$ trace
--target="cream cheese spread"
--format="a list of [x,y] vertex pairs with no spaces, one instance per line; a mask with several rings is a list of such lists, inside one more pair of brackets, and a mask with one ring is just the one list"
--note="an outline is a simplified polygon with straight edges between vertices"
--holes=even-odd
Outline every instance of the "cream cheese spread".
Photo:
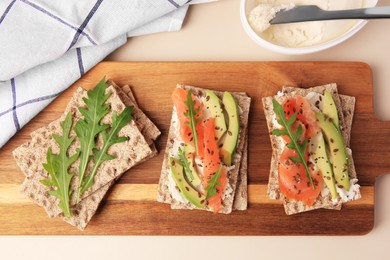
[[357,22],[357,20],[316,21],[275,25],[269,26],[269,22],[279,10],[286,8],[290,8],[295,5],[316,5],[325,10],[337,10],[361,8],[371,6],[370,1],[358,0],[351,1],[329,0],[257,0],[258,5],[248,14],[248,21],[257,34],[264,39],[277,45],[294,48],[299,47],[304,47],[323,43],[334,39],[351,29]]
[[248,17],[248,21],[251,26],[257,33],[261,33],[263,32],[271,26],[270,21],[275,17],[276,13],[284,9],[286,10],[294,7],[294,5],[292,4],[259,4],[258,6],[253,9]]
[[336,184],[336,187],[337,191],[340,196],[340,199],[344,202],[346,202],[359,199],[361,198],[360,187],[360,186],[358,183],[357,185],[358,179],[354,178],[352,179],[350,179],[350,187],[349,191],[344,190],[346,189],[339,188]]

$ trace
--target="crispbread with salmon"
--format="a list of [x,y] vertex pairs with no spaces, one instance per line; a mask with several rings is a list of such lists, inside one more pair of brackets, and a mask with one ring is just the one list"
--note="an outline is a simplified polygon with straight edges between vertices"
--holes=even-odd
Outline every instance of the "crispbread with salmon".
[[[272,131],[277,128],[275,125],[275,114],[273,108],[272,99],[274,98],[277,102],[281,103],[289,98],[299,95],[304,97],[311,93],[319,93],[323,94],[325,90],[330,92],[337,108],[338,115],[340,122],[340,129],[346,146],[348,149],[350,142],[350,134],[355,103],[355,98],[353,97],[338,94],[336,84],[330,84],[307,89],[289,87],[283,87],[282,91],[273,97],[263,97],[263,105],[269,131],[273,151],[271,159],[270,173],[267,196],[272,199],[280,199],[284,201],[285,210],[287,214],[292,214],[320,208],[337,209],[341,209],[342,204],[341,200],[333,201],[329,193],[324,191],[320,193],[313,205],[309,206],[301,201],[292,199],[288,199],[280,192],[278,176],[280,158],[284,141],[281,137],[271,134]],[[351,153],[349,155],[349,176],[352,178],[356,178],[356,174]],[[357,193],[356,198],[360,198],[360,192]]]
[[[228,214],[234,209],[241,210],[245,210],[247,206],[247,186],[246,175],[247,169],[246,162],[243,158],[243,156],[247,156],[245,151],[249,109],[250,103],[250,98],[241,92],[242,93],[232,93],[237,101],[241,112],[239,116],[240,127],[239,136],[237,147],[233,162],[234,168],[229,171],[227,188],[222,201],[223,207],[219,212],[220,213]],[[171,193],[172,189],[169,179],[170,166],[169,163],[170,153],[174,146],[175,139],[177,139],[179,134],[177,129],[175,130],[178,118],[176,109],[174,107],[172,115],[168,138],[159,184],[157,199],[157,201],[171,204],[171,209],[199,209],[189,202],[184,201],[180,201],[174,198]],[[203,89],[189,86],[180,85],[176,86],[185,90],[191,90],[195,97],[206,97],[205,90]],[[220,99],[224,92],[213,91]],[[240,168],[245,176],[240,176]],[[205,206],[204,210],[212,210]],[[238,203],[234,204],[235,196]],[[239,185],[237,188],[237,182],[240,178]]]

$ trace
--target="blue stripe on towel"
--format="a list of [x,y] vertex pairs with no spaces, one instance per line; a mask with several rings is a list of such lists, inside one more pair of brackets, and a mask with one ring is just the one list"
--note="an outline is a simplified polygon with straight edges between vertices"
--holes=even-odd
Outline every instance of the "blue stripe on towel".
[[75,34],[73,39],[68,49],[68,50],[72,48],[77,42],[80,36],[90,20],[93,16],[99,7],[103,0],[98,0],[93,7],[89,13],[84,21],[77,30],[76,34]]
[[9,109],[2,112],[0,112],[0,117],[16,109],[24,106],[30,104],[46,100],[51,99],[56,97],[62,93],[62,90],[61,92],[50,95],[40,97],[26,101],[17,105],[12,108]]
[[1,24],[10,10],[16,1],[17,0],[13,0],[8,6],[3,14],[0,18],[0,24]]
[[[45,14],[54,19],[65,25],[70,28],[76,31],[78,31],[78,28],[70,24],[61,18],[55,15],[42,7],[35,4],[27,0],[19,0],[22,2]],[[97,45],[97,44],[87,33],[83,32],[81,34],[87,38],[93,45]]]
[[11,85],[13,101],[13,109],[12,107],[13,115],[14,124],[17,132],[18,131],[20,130],[20,125],[17,117],[16,108],[16,94],[15,81],[13,77],[11,80]]
[[84,74],[84,68],[82,58],[81,50],[80,48],[76,48],[78,62],[80,74],[80,76],[83,76]]
[[168,2],[169,2],[177,8],[178,8],[181,6],[178,4],[173,0],[168,0]]

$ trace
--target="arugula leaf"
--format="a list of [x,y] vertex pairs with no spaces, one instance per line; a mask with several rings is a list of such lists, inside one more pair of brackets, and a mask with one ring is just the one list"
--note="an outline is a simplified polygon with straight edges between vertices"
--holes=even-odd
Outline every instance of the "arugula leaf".
[[194,178],[195,178],[189,164],[190,164],[182,148],[180,147],[179,146],[178,152],[179,158],[181,162],[185,172],[185,174],[188,178],[190,182],[193,182]]
[[194,179],[194,177],[189,165],[189,163],[187,159],[183,150],[179,146],[178,153],[179,157],[184,169],[186,174],[190,180],[190,181]]
[[94,182],[94,177],[97,171],[100,166],[104,161],[111,160],[115,158],[114,156],[107,153],[108,149],[114,144],[124,142],[129,139],[126,137],[119,137],[118,134],[121,129],[125,126],[133,119],[132,115],[133,107],[131,106],[125,108],[119,116],[114,112],[112,116],[112,123],[111,128],[107,131],[105,130],[101,133],[103,138],[103,147],[99,150],[95,148],[93,150],[93,155],[94,165],[90,173],[83,178],[81,185],[79,188],[81,195],[92,186]]
[[85,117],[78,121],[75,126],[75,131],[80,141],[80,148],[81,152],[79,170],[79,180],[77,194],[77,202],[80,202],[82,183],[88,164],[91,159],[92,152],[96,145],[95,141],[98,134],[107,129],[110,126],[106,124],[100,124],[101,119],[110,112],[110,103],[105,103],[111,94],[105,94],[105,91],[108,86],[104,77],[93,90],[87,91],[87,98],[83,98],[87,108],[79,107],[79,111]]
[[221,177],[222,168],[222,164],[220,164],[220,166],[217,171],[211,178],[208,182],[208,184],[206,188],[205,189],[207,193],[206,200],[212,197],[217,194],[217,190],[216,186],[220,186],[221,185],[219,181],[220,175]]
[[301,163],[304,167],[306,171],[306,175],[309,180],[311,185],[313,189],[316,189],[308,167],[306,161],[305,156],[305,152],[307,148],[307,142],[306,138],[301,145],[298,141],[301,135],[303,130],[300,124],[295,132],[293,132],[291,127],[296,120],[297,113],[295,113],[287,120],[285,116],[283,107],[274,99],[272,99],[273,109],[277,117],[277,121],[284,129],[274,129],[272,132],[273,135],[280,136],[287,136],[290,138],[290,142],[287,145],[287,147],[296,151],[298,155],[297,157],[288,157],[295,163]]
[[195,107],[195,103],[193,99],[192,98],[192,90],[190,89],[187,94],[187,99],[185,102],[185,104],[188,110],[187,112],[184,112],[184,114],[189,120],[189,122],[185,122],[185,126],[186,124],[191,130],[193,137],[193,138],[196,154],[199,155],[198,140],[198,136],[196,131],[196,127],[197,123],[202,119],[200,117],[196,118],[196,117],[200,110],[199,106],[196,110]]
[[57,189],[49,191],[49,194],[58,198],[59,202],[58,206],[64,213],[65,217],[71,217],[70,205],[69,204],[70,198],[72,191],[70,184],[74,174],[68,172],[68,168],[78,159],[80,152],[78,151],[73,155],[69,158],[67,153],[68,149],[73,142],[75,137],[68,137],[72,126],[72,116],[70,112],[69,112],[64,120],[61,124],[63,131],[62,136],[57,135],[53,133],[53,137],[59,146],[60,150],[59,154],[53,154],[51,148],[49,148],[46,157],[47,163],[43,165],[44,169],[50,174],[51,179],[45,179],[41,180],[41,183],[47,186],[51,186]]

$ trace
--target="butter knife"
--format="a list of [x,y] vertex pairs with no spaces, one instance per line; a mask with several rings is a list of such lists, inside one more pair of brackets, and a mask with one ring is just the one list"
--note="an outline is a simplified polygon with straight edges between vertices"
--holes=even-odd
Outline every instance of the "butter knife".
[[270,24],[277,24],[290,23],[310,21],[329,20],[350,19],[377,19],[390,18],[390,6],[384,6],[367,8],[357,9],[340,10],[328,11],[322,9],[315,5],[304,5],[302,6],[296,6],[292,8],[282,10],[276,13],[275,17],[270,21]]

